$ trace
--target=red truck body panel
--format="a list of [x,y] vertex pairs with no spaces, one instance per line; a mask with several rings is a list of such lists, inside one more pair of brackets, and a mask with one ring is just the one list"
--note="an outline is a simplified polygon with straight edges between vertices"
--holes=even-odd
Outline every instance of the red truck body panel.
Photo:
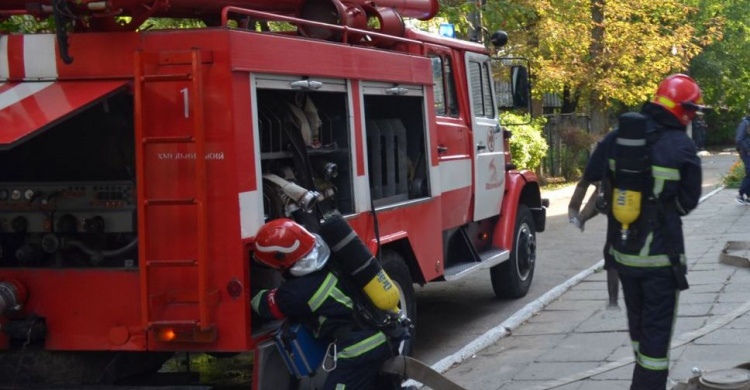
[[[351,124],[351,174],[355,206],[346,216],[357,234],[375,250],[375,221],[360,188],[367,188],[369,172],[365,106],[380,101],[363,92],[375,84],[416,86],[423,101],[425,165],[430,182],[429,194],[378,210],[379,232],[383,246],[404,239],[414,256],[415,281],[428,282],[443,278],[445,264],[444,233],[474,221],[474,142],[463,50],[482,52],[480,45],[445,40],[412,31],[406,37],[429,42],[422,45],[400,43],[398,52],[278,34],[268,34],[221,28],[168,31],[85,33],[69,35],[71,65],[61,62],[54,35],[2,35],[0,41],[5,59],[0,56],[0,99],[19,86],[47,86],[26,96],[16,96],[0,109],[0,136],[0,150],[14,148],[114,93],[134,92],[135,149],[138,185],[138,268],[66,268],[0,267],[0,280],[21,281],[30,294],[22,309],[0,322],[35,314],[46,319],[46,348],[52,350],[249,351],[255,346],[250,303],[253,272],[248,244],[263,221],[263,196],[258,118],[259,80],[266,75],[337,79],[346,90],[346,122]],[[453,71],[464,76],[456,78],[460,114],[452,118],[433,115],[433,68],[427,52],[456,57]],[[534,175],[513,173],[506,175],[505,198],[492,241],[499,248],[510,248],[516,209],[523,187]],[[158,341],[153,332],[161,323],[197,323],[201,330],[211,329],[216,338],[200,343],[172,343]],[[239,2],[171,1],[177,11],[197,6],[243,5]],[[195,115],[203,115],[203,156],[197,155],[198,143],[173,141],[199,134]],[[432,13],[436,0],[426,0],[408,9],[425,16]],[[202,81],[202,98],[196,98],[194,84],[196,68]],[[95,206],[120,210],[122,201],[103,201]],[[0,208],[18,212],[19,204],[0,199]],[[5,2],[0,11],[21,8],[26,1]],[[200,199],[206,200],[187,207],[177,205],[184,199]],[[283,2],[273,9],[292,12],[292,2]],[[169,82],[147,82],[148,78],[175,78]],[[144,2],[123,0],[117,3],[126,7]],[[0,348],[8,347],[8,339],[0,332]],[[189,55],[202,59],[200,64],[185,62]],[[192,262],[201,266],[172,266],[178,262]],[[195,214],[205,212],[205,227]],[[175,205],[156,207],[157,200]],[[406,2],[396,2],[400,8],[407,10]],[[207,245],[201,246],[203,230]]]

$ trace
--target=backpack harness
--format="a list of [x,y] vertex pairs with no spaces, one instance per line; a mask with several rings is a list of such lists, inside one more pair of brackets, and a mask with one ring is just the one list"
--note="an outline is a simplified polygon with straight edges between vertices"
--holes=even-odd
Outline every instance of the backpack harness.
[[[619,127],[614,147],[613,158],[609,160],[612,194],[610,212],[613,218],[621,224],[620,234],[610,234],[609,238],[612,250],[627,253],[638,253],[638,255],[625,255],[630,266],[654,266],[641,258],[648,256],[654,231],[659,230],[665,240],[669,262],[680,290],[688,289],[688,285],[683,264],[675,242],[666,224],[666,213],[677,212],[677,206],[675,202],[666,201],[660,197],[665,181],[681,179],[677,170],[652,165],[652,145],[667,131],[641,113],[631,112],[619,116]],[[616,260],[622,263],[621,259]]]

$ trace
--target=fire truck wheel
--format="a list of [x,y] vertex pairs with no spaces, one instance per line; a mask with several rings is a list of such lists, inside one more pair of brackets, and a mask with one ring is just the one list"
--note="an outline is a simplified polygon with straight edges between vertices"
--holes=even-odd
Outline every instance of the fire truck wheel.
[[527,206],[520,204],[517,211],[513,240],[513,247],[509,260],[491,268],[491,278],[493,289],[498,298],[519,298],[526,295],[532,282],[536,259],[536,233],[532,215]]
[[416,312],[416,303],[414,295],[413,281],[408,267],[404,259],[399,253],[389,250],[383,250],[382,265],[384,270],[395,284],[399,291],[400,297],[400,308],[412,322],[414,327],[411,332],[411,338],[403,342],[399,346],[399,350],[403,355],[411,355],[414,346],[416,322],[417,321]]

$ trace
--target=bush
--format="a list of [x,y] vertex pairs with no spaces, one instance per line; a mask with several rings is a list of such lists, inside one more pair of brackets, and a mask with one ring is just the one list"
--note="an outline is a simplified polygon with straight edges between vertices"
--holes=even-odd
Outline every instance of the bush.
[[[539,117],[533,119],[530,124],[522,125],[514,125],[509,127],[512,133],[510,140],[511,161],[519,169],[524,169],[535,171],[538,169],[543,159],[546,155],[548,147],[546,140],[543,135],[543,128],[547,118]],[[520,123],[529,122],[528,115],[521,116],[510,113],[500,113],[500,123]]]
[[740,159],[731,166],[727,175],[723,176],[723,184],[728,188],[739,188],[740,185],[745,176],[745,170],[743,162]]
[[562,161],[561,174],[568,180],[578,180],[581,176],[587,162],[588,157],[588,153],[592,145],[596,142],[597,137],[588,133],[580,128],[573,126],[568,126],[560,129],[559,136],[562,141],[564,151]]

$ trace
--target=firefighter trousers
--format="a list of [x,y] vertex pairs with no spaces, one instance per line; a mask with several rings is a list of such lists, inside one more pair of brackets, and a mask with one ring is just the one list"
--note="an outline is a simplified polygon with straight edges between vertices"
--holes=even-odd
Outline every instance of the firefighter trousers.
[[386,360],[393,356],[390,345],[385,339],[383,333],[379,332],[373,336],[371,331],[356,331],[349,333],[349,337],[360,341],[341,350],[338,355],[336,368],[328,374],[322,390],[391,390],[396,385],[390,383],[390,378],[380,375],[380,368]]
[[679,294],[673,274],[669,267],[645,270],[635,273],[621,272],[620,275],[627,312],[629,331],[636,360],[632,382],[630,390],[665,390],[668,377],[670,343],[676,314]]

